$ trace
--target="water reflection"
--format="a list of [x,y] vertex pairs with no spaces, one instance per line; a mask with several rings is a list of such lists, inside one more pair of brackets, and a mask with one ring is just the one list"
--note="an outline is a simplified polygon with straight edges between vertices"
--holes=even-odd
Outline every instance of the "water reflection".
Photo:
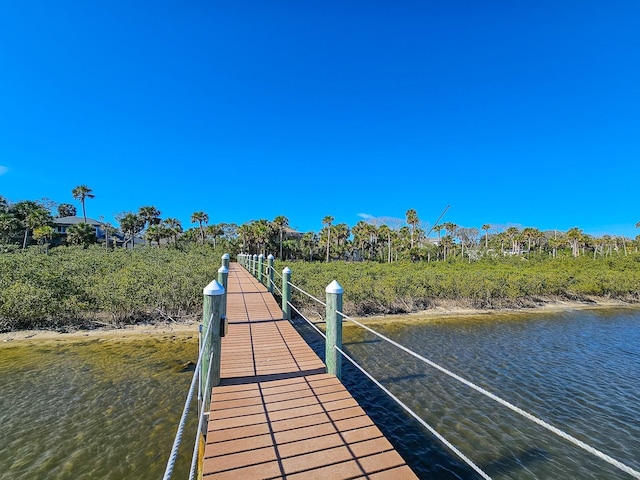
[[[44,341],[32,344],[4,344],[0,351],[0,422],[2,429],[0,440],[0,478],[9,480],[41,478],[54,479],[138,479],[161,478],[169,455],[192,375],[183,368],[184,363],[197,360],[197,335],[162,335],[150,338]],[[188,459],[176,465],[176,478],[188,478]],[[191,449],[192,441],[187,437],[186,448]],[[195,419],[190,430],[195,431]]]
[[[636,420],[640,415],[638,379],[640,375],[640,311],[631,309],[583,310],[541,315],[502,315],[378,324],[374,328],[392,339],[634,468],[640,470],[640,426]],[[630,478],[626,474],[478,393],[359,328],[344,328],[345,350],[364,366],[393,393],[495,479],[562,478]],[[383,396],[373,396],[375,388],[356,371],[343,365],[343,381],[394,442],[403,455],[422,478],[476,478],[475,474],[462,466],[450,453],[435,446],[437,442],[425,429],[402,412],[391,414],[392,408]],[[322,355],[320,343],[315,339],[318,354]]]

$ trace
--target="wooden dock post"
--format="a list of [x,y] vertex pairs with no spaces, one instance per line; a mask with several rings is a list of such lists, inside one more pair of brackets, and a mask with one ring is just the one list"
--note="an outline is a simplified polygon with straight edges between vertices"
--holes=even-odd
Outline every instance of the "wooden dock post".
[[[225,290],[217,280],[214,280],[203,289],[204,300],[203,303],[203,331],[205,334],[209,330],[208,336],[202,340],[206,345],[204,348],[201,366],[201,374],[200,379],[203,398],[203,409],[209,410],[211,387],[219,385],[220,381],[221,338],[220,334],[221,330],[221,304]],[[207,380],[207,373],[210,367],[209,382],[209,389],[206,388]],[[211,354],[213,354],[211,361],[211,368],[209,365]]]
[[257,278],[259,283],[264,284],[263,274],[264,272],[264,256],[265,255],[261,254],[258,257],[258,276]]
[[334,279],[326,288],[326,340],[325,361],[327,368],[327,373],[335,375],[339,379],[341,379],[341,371],[342,355],[337,351],[335,347],[342,348],[342,317],[340,313],[342,310],[343,287]]
[[284,267],[282,274],[282,306],[283,318],[289,320],[291,319],[291,310],[289,304],[291,299],[290,286],[289,284],[291,277],[292,270],[288,267]]
[[221,258],[222,262],[222,266],[226,267],[227,269],[229,268],[230,256],[228,253],[225,253]]
[[226,319],[227,294],[228,284],[228,268],[223,264],[218,270],[218,283],[223,286],[224,292],[222,298],[220,310],[222,319]]
[[257,277],[257,254],[254,254],[252,257],[252,274],[256,279]]
[[267,285],[269,293],[273,293],[274,289],[274,257],[271,253],[267,258],[268,264],[268,285]]

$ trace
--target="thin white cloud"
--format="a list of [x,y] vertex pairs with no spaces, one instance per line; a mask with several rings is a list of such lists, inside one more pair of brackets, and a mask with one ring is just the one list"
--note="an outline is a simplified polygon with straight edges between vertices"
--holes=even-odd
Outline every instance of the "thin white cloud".
[[359,213],[356,215],[364,219],[370,219],[375,218],[374,216],[366,213]]
[[3,166],[0,165],[0,176],[5,174],[10,170],[7,167]]

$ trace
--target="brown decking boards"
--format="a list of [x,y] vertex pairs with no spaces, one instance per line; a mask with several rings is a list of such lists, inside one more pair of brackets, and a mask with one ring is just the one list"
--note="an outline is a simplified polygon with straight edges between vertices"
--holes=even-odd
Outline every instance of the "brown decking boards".
[[228,334],[222,341],[221,368],[221,384],[213,389],[203,467],[203,479],[394,479],[417,479],[415,475],[336,377],[328,374],[323,363],[287,320],[282,320],[282,311],[271,294],[240,265],[232,262],[229,269],[227,302]]

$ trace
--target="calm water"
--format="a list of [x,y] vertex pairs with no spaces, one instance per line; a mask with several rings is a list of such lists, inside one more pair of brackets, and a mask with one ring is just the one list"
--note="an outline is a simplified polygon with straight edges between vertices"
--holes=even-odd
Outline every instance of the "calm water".
[[[398,323],[375,327],[380,332],[437,363],[546,421],[635,469],[640,471],[640,310],[577,311],[548,315],[507,315],[405,324]],[[345,329],[344,343],[351,354],[391,391],[494,479],[622,479],[631,477],[493,401],[356,327]],[[383,429],[422,478],[477,478],[476,474],[467,468],[415,421],[389,403],[357,372],[348,367],[343,370],[343,380],[376,421],[383,422]]]
[[[197,337],[163,335],[149,339],[64,341],[39,343],[28,348],[12,342],[0,344],[0,479],[158,479],[162,477],[192,374],[180,366],[197,358]],[[388,324],[375,327],[386,335],[640,471],[640,310],[597,310],[541,316],[496,316],[468,319]],[[623,479],[629,476],[442,374],[355,328],[345,328],[345,347],[386,386],[495,479]],[[342,379],[422,479],[473,479],[477,476],[408,415],[393,404],[353,368],[344,363]],[[188,458],[177,465],[173,479],[188,478]],[[300,325],[300,329],[320,353],[321,348],[317,338]]]
[[[164,472],[193,373],[180,368],[187,362],[197,360],[197,336],[162,335],[154,338],[118,340],[42,341],[27,347],[17,342],[3,343],[0,348],[0,479],[12,480],[25,479],[161,479]],[[190,455],[188,459],[176,465],[174,478],[188,478]],[[191,432],[187,444],[190,453],[193,443]],[[191,424],[191,431],[195,431],[195,419]]]

